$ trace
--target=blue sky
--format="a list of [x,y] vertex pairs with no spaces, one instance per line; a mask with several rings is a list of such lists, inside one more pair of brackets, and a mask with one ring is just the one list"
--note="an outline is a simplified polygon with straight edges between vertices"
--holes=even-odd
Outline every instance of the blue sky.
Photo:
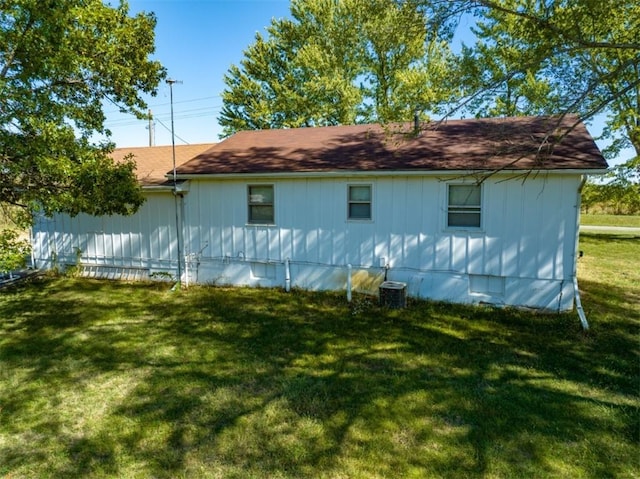
[[[155,57],[167,68],[169,77],[183,82],[173,86],[175,130],[177,136],[175,144],[216,142],[221,129],[216,121],[222,104],[220,96],[224,88],[223,77],[232,64],[238,64],[242,58],[243,51],[253,42],[257,32],[264,33],[272,18],[286,17],[289,13],[289,0],[130,0],[130,13],[134,14],[140,11],[153,11],[157,16]],[[133,116],[119,114],[115,106],[106,104],[105,109],[107,116],[106,126],[112,131],[112,140],[119,146],[147,146],[150,139],[146,121],[136,120]],[[155,127],[155,145],[171,144],[170,127],[170,95],[169,86],[163,83],[159,88],[157,96],[147,98],[147,102],[157,120]]]
[[[220,129],[217,120],[222,104],[221,93],[224,89],[223,76],[232,64],[238,64],[242,58],[243,52],[254,40],[257,32],[263,33],[273,18],[281,18],[289,16],[289,0],[129,0],[131,15],[141,11],[153,11],[157,17],[155,57],[167,68],[169,77],[182,82],[173,86],[176,145],[217,142]],[[145,146],[149,144],[148,122],[118,113],[113,105],[107,104],[104,109],[107,114],[106,126],[113,132],[111,139],[118,147]],[[157,96],[146,98],[155,118],[155,145],[171,145],[170,95],[169,86],[164,83],[159,87]],[[597,118],[588,128],[594,137],[601,133],[602,118]],[[632,157],[632,152],[627,150],[616,163]]]

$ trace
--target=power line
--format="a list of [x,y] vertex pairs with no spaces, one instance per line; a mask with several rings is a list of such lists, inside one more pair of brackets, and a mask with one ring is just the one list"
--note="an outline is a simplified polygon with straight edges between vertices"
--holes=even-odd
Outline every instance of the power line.
[[[184,119],[197,118],[215,115],[217,111],[223,106],[221,105],[215,105],[211,107],[207,107],[183,110],[175,115],[175,119]],[[141,120],[134,117],[126,117],[128,118],[123,118],[108,120],[105,121],[105,125],[113,126],[114,127],[127,125],[128,126],[137,124],[140,121],[147,121],[145,120]],[[155,114],[153,119],[163,118],[168,119],[170,114],[164,113],[162,114]]]
[[[154,118],[160,125],[164,127],[167,131],[171,133],[172,132],[170,128],[165,125],[162,121],[157,118]],[[183,143],[188,144],[190,144],[189,143],[178,135],[174,133],[173,133],[175,137],[182,141]]]
[[[211,96],[196,98],[187,100],[183,100],[174,102],[174,106],[176,104],[188,103],[205,100],[216,98],[220,98],[222,95],[215,95]],[[166,102],[164,103],[160,103],[148,105],[148,108],[152,108],[151,109],[162,106],[169,106],[171,102]],[[118,109],[119,110],[109,110],[104,112],[105,114],[118,113],[122,112]],[[108,100],[116,106],[120,107],[109,98],[107,97]]]

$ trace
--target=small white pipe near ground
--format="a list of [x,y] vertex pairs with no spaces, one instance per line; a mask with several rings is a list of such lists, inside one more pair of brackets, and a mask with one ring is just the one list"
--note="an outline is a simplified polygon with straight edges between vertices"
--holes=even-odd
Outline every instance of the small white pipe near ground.
[[352,301],[352,266],[351,264],[347,264],[347,288],[346,286],[347,294],[347,301],[350,302]]
[[290,262],[289,258],[285,258],[285,290],[286,292],[290,292],[291,286],[290,263]]
[[190,257],[186,256],[184,258],[184,273],[185,279],[184,284],[185,288],[188,288],[189,286],[189,270],[188,268],[189,258]]
[[584,330],[589,330],[589,325],[586,316],[582,307],[579,291],[577,278],[575,275],[573,279],[574,290],[574,294],[576,305],[576,309],[578,313],[582,326]]

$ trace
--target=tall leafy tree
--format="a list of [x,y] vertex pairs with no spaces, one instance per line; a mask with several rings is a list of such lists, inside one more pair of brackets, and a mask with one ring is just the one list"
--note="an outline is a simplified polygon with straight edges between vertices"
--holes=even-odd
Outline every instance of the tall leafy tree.
[[59,211],[75,214],[82,212],[97,214],[132,213],[142,204],[143,198],[133,172],[134,166],[131,162],[116,164],[109,158],[110,144],[95,144],[90,140],[95,133],[109,134],[104,125],[103,103],[117,104],[123,110],[142,115],[146,107],[141,94],[153,93],[166,72],[159,63],[148,58],[154,51],[155,16],[141,12],[134,17],[128,16],[128,6],[124,1],[114,8],[100,0],[0,0],[0,154],[0,202],[25,209],[40,208],[47,213]]
[[223,108],[219,119],[225,137],[241,129],[254,129],[345,124],[362,122],[406,120],[412,117],[414,111],[434,111],[451,97],[448,72],[452,57],[445,42],[441,41],[436,32],[429,31],[421,6],[414,1],[378,0],[292,0],[291,19],[273,20],[265,38],[258,34],[254,43],[247,49],[239,66],[232,66],[225,77],[226,88],[223,94]]
[[[117,104],[123,110],[142,115],[146,106],[140,94],[152,93],[166,73],[159,63],[148,58],[154,50],[154,15],[141,13],[130,18],[126,2],[114,8],[99,0],[0,0],[0,207],[20,228],[29,225],[32,211],[102,214],[130,214],[142,204],[143,196],[135,178],[133,162],[114,163],[109,156],[112,144],[94,144],[90,138],[96,133],[110,135],[104,126],[103,103]],[[4,226],[0,230],[0,270],[15,268],[24,256],[26,245],[14,229]]]
[[[267,39],[257,33],[255,42],[246,49],[240,66],[233,65],[225,76],[226,88],[222,95],[224,105],[219,119],[225,137],[238,130],[330,125],[353,121],[353,112],[361,97],[359,90],[353,86],[351,81],[355,76],[350,55],[342,46],[347,42],[336,44],[333,34],[317,39],[317,32],[321,25],[328,22],[334,29],[338,22],[335,5],[326,4],[324,9],[299,9],[297,4],[292,4],[292,13],[302,20],[296,22],[286,19],[274,20],[267,30]],[[307,41],[315,36],[317,41]]]
[[451,0],[461,8],[477,16],[476,34],[478,42],[464,51],[470,110],[481,115],[507,115],[537,113],[576,113],[583,119],[587,120],[598,114],[607,114],[608,120],[605,136],[612,140],[612,155],[631,145],[640,155],[640,4],[632,0],[607,1],[597,0],[547,0],[542,2],[525,0]]
[[[583,120],[588,120],[599,114],[607,118],[602,138],[610,142],[604,153],[607,158],[617,158],[623,149],[633,148],[636,155],[612,170],[605,179],[606,184],[594,183],[585,186],[585,203],[613,204],[617,212],[638,212],[640,201],[638,162],[640,155],[640,4],[633,0],[604,1],[600,0],[452,0],[461,10],[477,15],[477,24],[474,30],[478,40],[475,45],[463,49],[463,68],[467,99],[460,104],[479,116],[534,114],[576,113]],[[424,7],[431,8],[439,2],[422,1]]]

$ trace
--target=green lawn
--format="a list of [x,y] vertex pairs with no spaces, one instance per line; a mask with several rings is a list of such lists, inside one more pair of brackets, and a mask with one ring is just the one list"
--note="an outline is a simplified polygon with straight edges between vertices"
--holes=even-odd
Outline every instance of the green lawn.
[[640,470],[639,408],[640,240],[582,236],[580,274],[584,305],[592,328],[583,333],[577,315],[545,316],[521,312],[414,302],[404,311],[388,311],[359,296],[349,307],[342,295],[268,290],[197,287],[178,293],[169,292],[166,284],[130,284],[93,280],[43,279],[21,288],[0,291],[0,477],[267,478],[523,478],[635,478]]
[[640,227],[640,216],[636,215],[618,215],[596,214],[586,214],[582,213],[580,216],[580,223],[584,225],[611,226],[632,227]]

